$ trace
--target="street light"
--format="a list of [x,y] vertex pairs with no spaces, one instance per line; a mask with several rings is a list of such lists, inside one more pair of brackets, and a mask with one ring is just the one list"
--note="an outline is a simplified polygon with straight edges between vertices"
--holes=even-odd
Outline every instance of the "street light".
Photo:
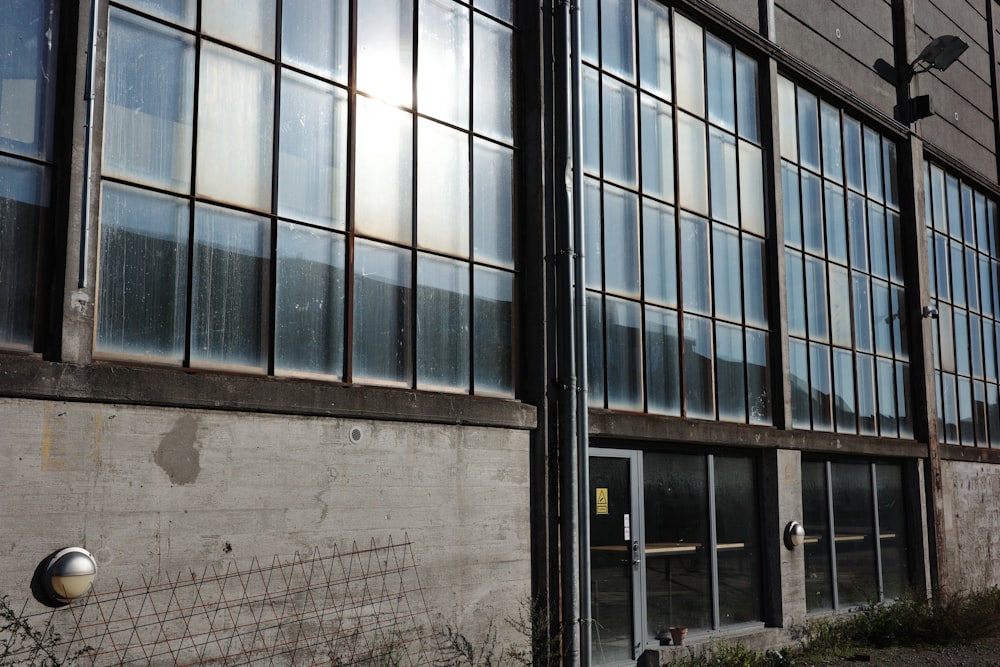
[[[953,35],[943,35],[933,39],[908,66],[905,77],[907,88],[915,75],[926,72],[933,68],[943,71],[950,67],[970,46],[960,38]],[[929,94],[910,98],[907,90],[905,105],[901,109],[903,122],[910,124],[918,120],[931,116],[934,112]]]

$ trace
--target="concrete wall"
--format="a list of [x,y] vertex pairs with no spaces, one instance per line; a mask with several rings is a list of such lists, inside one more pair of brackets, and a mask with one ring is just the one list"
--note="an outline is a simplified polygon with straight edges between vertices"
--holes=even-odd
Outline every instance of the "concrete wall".
[[946,589],[952,593],[982,589],[1000,585],[1000,483],[1000,467],[994,464],[952,461],[942,461],[942,476],[944,491],[944,528],[945,540],[942,551],[944,560],[940,568],[946,577]]
[[[0,467],[4,472],[4,501],[0,506],[0,592],[18,603],[29,596],[28,583],[39,560],[61,546],[84,546],[96,556],[100,568],[94,591],[107,591],[202,571],[210,564],[265,562],[313,551],[348,550],[355,541],[361,545],[409,538],[427,608],[433,620],[477,638],[492,619],[502,631],[530,594],[528,431],[494,428],[96,404],[0,398]],[[29,613],[43,609],[31,601]]]

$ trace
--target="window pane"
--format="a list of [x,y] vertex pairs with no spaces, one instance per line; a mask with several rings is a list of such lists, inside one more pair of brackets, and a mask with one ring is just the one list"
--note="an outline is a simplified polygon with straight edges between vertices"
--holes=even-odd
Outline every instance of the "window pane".
[[807,256],[805,262],[806,310],[809,337],[813,340],[829,341],[829,328],[827,312],[827,298],[828,294],[826,276],[825,263],[820,260]]
[[[461,127],[467,127],[469,120],[469,9],[450,0],[420,0],[417,81],[417,102],[420,112]],[[484,66],[484,76],[488,76],[489,69]]]
[[639,37],[640,80],[642,87],[668,100],[671,98],[671,41],[668,9],[655,0],[640,0],[638,9],[639,15],[638,25]]
[[312,0],[282,0],[282,60],[325,77],[344,82],[347,78],[348,48],[348,0],[335,0],[318,4]]
[[[189,219],[187,203],[182,200],[107,183],[103,188],[100,257],[102,269],[98,297],[96,350],[100,353],[143,356],[178,365],[184,360],[187,294]],[[0,260],[0,291],[9,286],[5,273],[10,264]],[[0,220],[6,221],[6,215],[0,215]]]
[[345,269],[345,244],[342,235],[286,223],[278,223],[275,337],[275,372],[315,373],[338,376],[343,374]]
[[825,431],[833,430],[833,396],[830,365],[830,350],[827,346],[810,343],[809,347],[810,361],[810,382],[813,429]]
[[474,252],[477,260],[490,262],[513,269],[513,150],[479,139],[473,139],[473,206]]
[[41,225],[48,214],[49,188],[49,175],[46,169],[40,166],[0,156],[0,345],[11,344],[17,347],[30,347],[33,341],[35,306],[37,247]]
[[204,44],[201,53],[201,67],[199,104],[197,188],[199,194],[230,203],[239,204],[267,212],[271,205],[271,185],[274,69],[264,62],[212,44]]
[[825,224],[826,228],[828,257],[832,261],[846,264],[848,251],[847,244],[847,228],[843,189],[830,183],[826,183],[824,200],[825,208]]
[[[913,420],[910,408],[910,365],[897,361],[895,365],[896,379],[896,393],[897,421],[900,438],[913,438]],[[986,440],[984,435],[983,441],[984,445]]]
[[467,134],[421,117],[418,121],[417,198],[417,237],[419,246],[465,257],[469,256],[469,151]]
[[873,343],[870,298],[870,282],[868,276],[852,271],[852,283],[854,303],[854,322],[855,348],[862,351],[869,352],[873,351]]
[[603,77],[602,120],[602,131],[603,165],[605,178],[627,185],[635,185],[637,181],[636,128],[636,95],[634,89],[622,85],[609,77]]
[[596,65],[599,64],[599,50],[600,46],[599,31],[599,0],[579,0],[580,16],[582,37],[581,54],[584,59]]
[[713,276],[715,307],[715,314],[717,318],[730,320],[739,323],[742,319],[742,298],[744,292],[740,269],[741,251],[739,233],[722,226],[715,226],[713,233]]
[[800,190],[798,170],[795,166],[784,161],[781,168],[784,228],[784,237],[786,244],[798,247],[802,246],[802,219],[800,201]]
[[884,182],[886,204],[895,208],[899,208],[898,177],[897,152],[895,143],[887,138],[882,138]]
[[764,241],[744,234],[743,241],[743,292],[744,314],[746,324],[766,328],[768,323],[766,280],[764,270],[766,262]]
[[735,107],[736,103],[735,94],[733,51],[731,46],[710,35],[706,39],[706,64],[708,84],[707,92],[708,96],[708,112],[710,121],[734,132],[736,128]]
[[709,544],[708,499],[709,494],[705,456],[648,453],[643,456],[643,478],[646,544],[667,544],[690,545],[688,550],[660,555],[651,554],[646,558],[647,578],[647,612],[651,633],[678,624],[694,629],[710,629],[712,624],[711,585],[709,550],[700,547]]
[[741,327],[719,323],[716,326],[716,384],[718,392],[718,402],[719,420],[743,423],[747,421],[744,370],[743,331]]
[[796,112],[795,86],[791,81],[779,76],[778,83],[779,127],[780,151],[781,157],[796,162],[798,161],[798,146]]
[[356,119],[355,180],[355,226],[358,232],[404,243],[412,242],[411,218],[412,168],[412,119],[410,114],[358,95]]
[[[412,3],[401,0],[365,0],[357,5],[357,44],[356,77],[358,88],[387,102],[410,107],[412,100],[412,24],[413,18]],[[359,119],[365,116],[360,112]]]
[[824,102],[820,102],[820,109],[823,163],[823,172],[824,176],[838,183],[843,183],[843,158],[841,144],[841,135],[840,114],[838,109]]
[[841,608],[865,603],[878,598],[877,579],[875,569],[874,516],[871,469],[868,464],[836,462],[832,464],[832,487],[834,517],[838,600]]
[[895,370],[891,360],[876,357],[876,372],[879,424],[879,435],[886,437],[898,437],[897,416],[896,405]]
[[875,417],[875,384],[874,361],[871,356],[858,354],[856,358],[857,367],[858,399],[858,410],[859,432],[863,435],[875,435],[877,431],[877,425]]
[[807,611],[811,612],[833,608],[833,583],[830,554],[830,534],[826,464],[815,461],[803,461],[801,465],[803,514],[803,525],[807,533],[804,548],[806,598]]
[[808,348],[806,342],[796,339],[789,339],[789,371],[791,378],[793,428],[811,428],[811,419],[810,415],[811,403],[808,362]]
[[52,116],[55,97],[57,38],[59,31],[59,8],[62,3],[54,3],[49,0],[35,0],[30,2],[4,3],[0,23],[3,57],[0,61],[0,149],[29,157],[50,158],[52,154]]
[[838,266],[829,266],[829,275],[831,337],[833,344],[848,348],[852,346],[851,314],[851,288],[847,270]]
[[798,87],[797,93],[798,111],[798,125],[799,163],[817,172],[820,170],[820,156],[817,97]]
[[606,299],[607,400],[609,408],[630,409],[642,410],[642,367],[640,307],[638,303],[610,298]]
[[741,137],[755,142],[759,141],[757,85],[757,62],[741,53],[736,52],[736,76],[738,115],[738,129]]
[[844,158],[848,184],[850,188],[863,192],[864,188],[864,177],[861,126],[856,120],[844,116]]
[[488,12],[494,16],[509,22],[513,19],[512,4],[512,0],[475,0],[474,4],[478,8]]
[[744,457],[714,456],[714,467],[718,580],[726,584],[719,589],[719,603],[720,625],[727,626],[762,619],[762,606],[759,527],[758,528],[756,475],[752,459]]
[[501,394],[509,397],[513,392],[513,276],[508,272],[476,267],[474,279],[474,351],[475,393]]
[[833,364],[835,395],[834,405],[836,429],[838,432],[855,433],[857,430],[854,387],[854,365],[853,356],[849,350],[833,349]]
[[103,159],[104,173],[176,191],[188,192],[191,176],[194,73],[194,41],[192,37],[112,8],[109,19],[108,54]]
[[708,199],[705,130],[704,124],[692,117],[682,113],[678,118],[678,148],[679,202],[685,208],[701,213],[708,213]]
[[604,373],[605,367],[604,344],[603,315],[603,303],[600,295],[588,292],[586,300],[587,322],[587,363],[588,385],[588,404],[597,407],[604,407]]
[[197,206],[195,223],[192,288],[191,365],[215,365],[251,367],[262,371],[266,369],[268,340],[265,330],[269,321],[265,278],[268,273],[270,238],[269,225],[266,219],[210,206]]
[[872,316],[874,327],[875,352],[884,355],[891,356],[893,352],[891,337],[891,319],[890,296],[888,284],[877,280],[872,280]]
[[278,214],[341,230],[346,229],[346,205],[347,95],[345,91],[290,72],[284,72],[282,78],[278,197]]
[[645,315],[647,399],[649,412],[680,416],[680,382],[681,374],[679,364],[679,337],[677,312],[670,310],[647,306]]
[[868,258],[867,225],[865,214],[866,207],[864,198],[853,192],[848,192],[848,223],[850,231],[850,261],[853,268],[863,271],[867,271],[869,266]]
[[889,464],[875,464],[878,508],[879,530],[884,597],[888,600],[899,599],[910,589],[908,564],[906,519],[907,511],[905,501],[902,466]]
[[704,52],[702,28],[682,16],[675,14],[675,54],[677,101],[680,106],[703,118],[705,111],[704,100]]
[[686,314],[684,318],[684,364],[686,416],[692,418],[715,419],[715,412],[712,361],[714,357],[711,320]]
[[410,283],[410,252],[398,248],[357,240],[354,247],[354,378],[408,385],[412,370],[413,356],[409,349],[409,321],[413,298]]
[[673,120],[671,107],[646,95],[641,96],[642,164],[642,186],[645,194],[657,196],[671,203],[674,199],[674,162],[673,139]]
[[787,288],[786,295],[788,319],[788,329],[790,334],[804,337],[806,333],[806,311],[804,269],[803,259],[800,253],[793,251],[786,251],[786,270]]
[[612,186],[604,186],[604,249],[606,290],[625,295],[638,297],[640,291],[639,274],[639,243],[638,196]]
[[585,235],[585,255],[587,259],[585,266],[586,273],[585,282],[588,288],[599,289],[603,288],[603,249],[602,226],[602,201],[600,184],[596,179],[584,178],[584,213]]
[[704,219],[688,215],[681,215],[681,234],[683,307],[685,311],[711,314],[711,265],[709,259],[709,249],[708,222]]
[[877,204],[869,203],[868,212],[869,243],[871,267],[871,274],[883,278],[889,278],[888,261],[888,243],[885,224],[885,210]]
[[802,169],[801,174],[801,194],[804,249],[819,255],[824,254],[825,247],[824,234],[824,225],[822,217],[823,205],[821,180],[816,176]]
[[766,332],[747,329],[746,337],[747,387],[750,423],[772,425],[770,389],[771,376],[770,355],[768,336]]
[[197,5],[197,0],[127,0],[122,3],[136,8],[152,15],[172,21],[188,27],[194,27]]
[[266,56],[273,56],[274,50],[275,3],[271,0],[214,0],[202,4],[201,27],[208,34]]
[[586,172],[600,176],[600,150],[601,146],[600,127],[600,90],[599,75],[596,70],[589,67],[583,67],[582,85],[583,147],[583,167]]
[[761,149],[751,144],[741,141],[739,145],[740,177],[740,223],[742,228],[761,236],[765,234],[766,221],[764,203],[764,197],[765,193]]
[[735,138],[731,135],[711,127],[709,131],[709,138],[712,214],[713,218],[735,226],[739,224],[739,207],[737,179],[739,175]]
[[513,66],[511,29],[476,14],[474,22],[473,79],[473,126],[476,131],[509,143],[513,140],[513,111],[512,74]]
[[881,144],[879,135],[872,129],[865,127],[863,131],[864,141],[865,168],[867,191],[868,197],[880,201],[884,199],[883,188],[884,184],[881,160]]
[[601,41],[602,67],[607,71],[620,75],[624,78],[631,79],[634,75],[633,52],[633,20],[632,7],[633,3],[629,0],[601,0]]
[[661,205],[655,202],[646,200],[643,207],[643,260],[645,300],[672,306],[677,306],[677,279],[676,226],[673,208]]
[[463,262],[441,259],[421,253],[418,257],[417,277],[417,385],[421,388],[450,389],[469,389],[469,356],[470,291],[468,265]]

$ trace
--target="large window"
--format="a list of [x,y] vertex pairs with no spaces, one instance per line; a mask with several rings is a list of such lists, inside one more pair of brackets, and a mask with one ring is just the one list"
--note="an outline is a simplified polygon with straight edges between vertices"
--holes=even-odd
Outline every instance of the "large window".
[[909,354],[901,250],[896,148],[892,142],[784,77],[778,81],[789,340],[793,425],[797,428],[908,438],[912,437]]
[[451,0],[342,0],[319,4],[306,0],[220,0],[207,3],[112,2],[109,17],[96,356],[168,364],[507,396],[513,394],[513,184],[515,164],[512,70],[514,29],[511,2],[477,0],[472,6]]
[[903,466],[893,464],[841,461],[804,461],[802,465],[803,520],[807,535],[804,546],[807,605],[809,611],[843,609],[871,602],[897,599],[909,589],[909,576]]
[[757,118],[757,62],[655,0],[591,0],[583,4],[584,205],[590,399],[591,406],[746,423],[771,424],[770,369],[764,257],[766,226],[764,207],[763,158]]
[[969,184],[945,172],[937,166],[925,163],[924,169],[928,259],[931,291],[940,317],[933,321],[933,344],[938,412],[938,437],[944,443],[980,446],[997,446],[1000,442],[1000,397],[998,393],[997,349],[1000,342],[1000,254],[997,237],[997,204]]
[[38,351],[37,337],[44,304],[40,298],[47,282],[42,256],[50,218],[51,185],[53,178],[53,120],[55,93],[59,3],[51,0],[12,0],[4,3],[0,16],[0,348],[27,351]]
[[747,457],[731,456],[653,453],[643,455],[643,485],[646,549],[645,570],[648,639],[672,626],[682,626],[694,629],[715,629],[761,620],[763,615],[756,473],[754,461]]

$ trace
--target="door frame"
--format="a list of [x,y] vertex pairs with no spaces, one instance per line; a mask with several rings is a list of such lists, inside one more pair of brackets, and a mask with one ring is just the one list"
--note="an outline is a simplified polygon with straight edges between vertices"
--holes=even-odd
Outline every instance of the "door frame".
[[[592,447],[589,450],[589,459],[598,458],[610,458],[627,460],[629,466],[631,511],[629,519],[629,530],[632,543],[637,546],[638,560],[633,564],[631,581],[632,589],[632,603],[633,661],[638,660],[647,647],[646,628],[646,580],[642,468],[642,451],[637,449],[627,449]],[[587,496],[590,502],[594,502],[593,489],[589,478],[586,483],[588,487]],[[595,660],[596,656],[591,655],[591,665],[613,665],[619,663],[600,663]],[[591,573],[589,569],[583,574],[587,577],[589,590],[591,582]],[[591,653],[593,645],[593,638],[586,650]],[[584,547],[590,549],[592,545],[588,544]],[[590,511],[586,520],[590,521]]]

